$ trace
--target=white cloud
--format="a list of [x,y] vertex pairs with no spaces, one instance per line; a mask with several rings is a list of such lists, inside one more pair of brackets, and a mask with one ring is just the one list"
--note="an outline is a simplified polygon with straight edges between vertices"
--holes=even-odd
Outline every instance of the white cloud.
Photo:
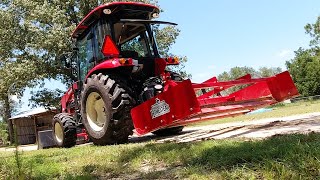
[[292,50],[288,49],[285,49],[281,50],[281,51],[277,53],[277,57],[281,58],[282,59],[288,59],[288,60],[293,58],[294,56],[294,52]]

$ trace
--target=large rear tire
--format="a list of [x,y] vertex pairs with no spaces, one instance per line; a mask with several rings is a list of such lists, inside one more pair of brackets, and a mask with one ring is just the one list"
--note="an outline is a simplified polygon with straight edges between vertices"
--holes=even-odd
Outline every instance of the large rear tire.
[[73,117],[70,115],[66,113],[62,113],[55,115],[53,119],[53,133],[54,139],[58,147],[63,147],[68,148],[72,147],[76,145],[76,138],[77,140],[76,131],[76,124],[73,120]]
[[123,81],[120,78],[107,76],[100,73],[98,75],[94,74],[86,80],[81,97],[81,106],[82,122],[94,144],[98,145],[117,144],[126,143],[128,140],[128,136],[133,134],[133,126],[130,111],[133,104],[135,103],[129,94],[129,89]]

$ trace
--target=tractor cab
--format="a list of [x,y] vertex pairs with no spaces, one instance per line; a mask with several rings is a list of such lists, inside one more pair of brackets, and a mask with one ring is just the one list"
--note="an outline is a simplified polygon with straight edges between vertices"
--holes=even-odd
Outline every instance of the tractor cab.
[[75,40],[78,51],[78,67],[79,80],[83,80],[95,71],[99,71],[101,69],[121,69],[122,73],[134,73],[140,71],[147,77],[154,76],[155,74],[156,65],[155,60],[161,59],[158,50],[153,31],[153,25],[164,24],[177,25],[173,23],[150,20],[158,16],[159,10],[156,6],[138,3],[120,2],[118,3],[112,3],[100,6],[95,9],[87,15],[77,27],[72,36]]

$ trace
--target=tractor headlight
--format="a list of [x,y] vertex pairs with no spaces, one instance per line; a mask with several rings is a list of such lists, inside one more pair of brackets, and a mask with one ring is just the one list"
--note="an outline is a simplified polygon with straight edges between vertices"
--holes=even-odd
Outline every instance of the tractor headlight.
[[152,16],[154,18],[158,18],[159,17],[159,13],[153,13]]
[[104,9],[103,12],[104,14],[108,15],[112,13],[113,12],[109,9]]

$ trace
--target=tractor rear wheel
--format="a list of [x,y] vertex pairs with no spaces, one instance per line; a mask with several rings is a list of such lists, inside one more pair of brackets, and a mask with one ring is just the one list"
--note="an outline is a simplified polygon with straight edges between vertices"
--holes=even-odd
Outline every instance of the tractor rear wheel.
[[134,101],[129,94],[129,89],[126,85],[120,78],[107,76],[109,75],[97,74],[99,75],[94,74],[85,81],[83,91],[81,97],[81,106],[82,122],[85,127],[90,138],[94,144],[99,145],[127,143],[129,135],[132,135],[133,126],[130,111]]
[[67,148],[72,147],[76,145],[76,138],[77,140],[76,131],[76,124],[73,120],[73,118],[70,114],[64,113],[60,113],[56,115],[55,115],[53,119],[53,133],[54,139],[58,147],[65,147]]

